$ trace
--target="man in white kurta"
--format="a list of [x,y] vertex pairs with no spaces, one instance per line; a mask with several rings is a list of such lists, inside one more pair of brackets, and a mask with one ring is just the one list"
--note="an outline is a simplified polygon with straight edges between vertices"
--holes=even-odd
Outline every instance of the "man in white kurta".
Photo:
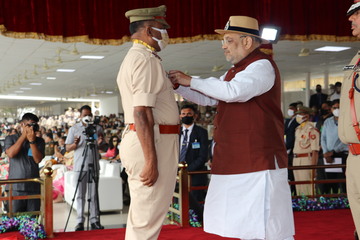
[[[174,85],[182,85],[175,91],[185,98],[201,105],[218,105],[217,114],[215,118],[215,133],[218,129],[218,138],[214,135],[215,145],[211,179],[205,202],[204,219],[204,231],[222,236],[243,239],[289,240],[294,238],[294,226],[290,190],[287,180],[287,163],[286,150],[283,141],[283,127],[281,130],[282,118],[280,107],[280,80],[278,71],[273,62],[261,54],[258,49],[261,40],[256,30],[258,28],[256,19],[240,16],[231,17],[224,30],[217,30],[217,32],[224,35],[223,47],[227,60],[234,64],[233,68],[219,78],[210,78],[206,79],[192,78],[178,71],[170,71],[170,78]],[[230,157],[220,156],[228,154],[222,148],[228,148],[233,152],[237,162]],[[276,133],[268,138],[261,137],[266,131]],[[277,98],[276,105],[267,104],[273,98]],[[231,118],[240,119],[229,124],[220,124],[226,121],[232,122]],[[251,121],[259,121],[259,126],[253,126]],[[252,149],[252,145],[262,146],[256,150]],[[235,146],[229,147],[227,142],[233,142]],[[279,142],[279,147],[273,145],[275,140]],[[253,112],[257,112],[256,117],[251,118]],[[276,119],[272,119],[274,115],[272,112],[276,112]],[[260,141],[254,141],[253,134]],[[215,162],[216,155],[219,160]],[[221,151],[221,155],[216,154]]]

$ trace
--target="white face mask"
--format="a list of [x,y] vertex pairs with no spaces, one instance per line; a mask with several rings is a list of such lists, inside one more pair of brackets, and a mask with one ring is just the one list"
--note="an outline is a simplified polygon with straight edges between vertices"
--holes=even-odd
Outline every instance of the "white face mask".
[[304,122],[305,120],[304,116],[298,114],[297,116],[296,114],[296,122],[300,124]]
[[333,112],[332,112],[335,117],[339,117],[339,113],[340,113],[338,108],[336,109],[334,109]]
[[161,29],[153,27],[151,28],[153,29],[160,32],[161,34],[162,39],[160,40],[154,37],[151,38],[155,40],[155,42],[156,40],[158,44],[161,50],[162,50],[168,45],[169,41],[169,37],[166,29]]
[[92,122],[92,117],[90,116],[86,116],[82,118],[82,122],[87,125],[90,123],[88,122]]
[[294,110],[292,109],[288,109],[288,112],[287,113],[289,117],[292,117],[294,114]]

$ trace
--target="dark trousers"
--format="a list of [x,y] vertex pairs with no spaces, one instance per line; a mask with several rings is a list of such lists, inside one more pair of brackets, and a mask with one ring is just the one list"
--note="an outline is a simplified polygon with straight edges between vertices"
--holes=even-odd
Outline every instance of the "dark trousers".
[[[20,212],[24,212],[39,211],[40,209],[40,199],[29,199],[25,200],[13,200],[13,213]],[[22,191],[13,191],[13,196],[35,195],[39,193],[26,192]]]
[[[288,166],[291,167],[293,166],[293,154],[292,149],[288,155]],[[289,170],[288,168],[288,179],[289,181],[293,181],[295,180],[293,170]],[[296,195],[296,189],[295,185],[290,185],[292,195]]]

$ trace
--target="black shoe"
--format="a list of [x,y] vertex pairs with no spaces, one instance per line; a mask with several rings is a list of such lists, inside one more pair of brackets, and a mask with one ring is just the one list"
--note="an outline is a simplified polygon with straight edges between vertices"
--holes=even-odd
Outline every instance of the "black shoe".
[[96,223],[91,223],[91,230],[105,229],[103,228],[105,227],[101,225],[100,222],[94,222]]
[[354,232],[354,238],[355,240],[359,240],[359,239],[356,229]]
[[80,223],[76,225],[75,230],[76,231],[84,231],[84,224],[82,223]]

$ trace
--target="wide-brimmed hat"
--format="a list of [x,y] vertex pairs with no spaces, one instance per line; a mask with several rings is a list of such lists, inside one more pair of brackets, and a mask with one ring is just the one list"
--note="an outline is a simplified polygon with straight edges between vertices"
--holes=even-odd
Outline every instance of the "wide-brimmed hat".
[[166,22],[165,18],[166,14],[166,6],[164,5],[160,5],[162,6],[151,8],[143,8],[130,10],[125,13],[125,15],[130,21],[130,23],[139,21],[148,20],[154,20],[159,22],[163,24],[166,29],[170,28],[170,25]]
[[354,4],[352,4],[350,8],[349,8],[347,12],[347,16],[350,16],[351,15],[360,9],[360,0],[354,0]]
[[269,43],[269,41],[260,37],[258,21],[254,18],[246,16],[230,16],[230,17],[227,23],[224,28],[225,29],[216,29],[215,32],[219,34],[234,33],[238,33],[246,35],[253,36],[258,38],[263,42],[261,43],[265,44]]

